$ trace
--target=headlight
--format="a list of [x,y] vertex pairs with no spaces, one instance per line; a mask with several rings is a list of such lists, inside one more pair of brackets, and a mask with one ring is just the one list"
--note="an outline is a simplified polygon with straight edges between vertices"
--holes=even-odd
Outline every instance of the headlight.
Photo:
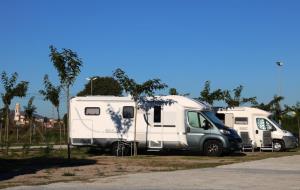
[[230,135],[232,133],[228,130],[222,129],[220,129],[220,132],[225,135]]
[[284,134],[284,136],[294,136],[292,133],[286,130],[282,130]]

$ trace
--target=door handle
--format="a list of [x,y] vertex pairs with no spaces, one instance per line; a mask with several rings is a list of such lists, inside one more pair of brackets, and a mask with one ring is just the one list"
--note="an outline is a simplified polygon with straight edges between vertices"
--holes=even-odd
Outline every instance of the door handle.
[[258,134],[258,130],[256,130],[256,134]]
[[187,127],[187,130],[186,130],[188,134],[190,131],[190,127]]

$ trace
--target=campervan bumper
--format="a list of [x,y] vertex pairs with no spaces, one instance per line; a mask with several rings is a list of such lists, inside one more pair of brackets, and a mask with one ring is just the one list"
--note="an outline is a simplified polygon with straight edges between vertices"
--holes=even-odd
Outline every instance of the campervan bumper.
[[298,146],[298,142],[296,137],[292,136],[284,136],[283,139],[285,146],[286,149],[292,149],[297,147]]
[[229,152],[242,150],[241,149],[242,147],[242,140],[239,138],[231,138],[229,137],[226,143],[227,145],[226,144],[224,148]]

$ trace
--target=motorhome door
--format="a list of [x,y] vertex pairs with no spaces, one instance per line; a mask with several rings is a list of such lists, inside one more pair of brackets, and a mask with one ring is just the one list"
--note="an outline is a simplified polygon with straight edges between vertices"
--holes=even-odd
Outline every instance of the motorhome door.
[[192,149],[200,149],[200,144],[202,137],[203,139],[205,135],[211,133],[211,129],[205,128],[205,121],[207,121],[204,116],[200,113],[196,111],[188,111],[187,114],[187,137],[188,146]]
[[261,147],[262,144],[264,139],[263,138],[263,132],[266,131],[270,131],[274,128],[272,124],[266,119],[268,118],[262,117],[261,117],[257,116],[259,117],[254,117],[254,123],[256,124],[255,133],[255,141],[258,147]]
[[163,146],[163,121],[163,116],[162,107],[160,106],[154,106],[154,108],[150,109],[148,115],[148,122],[149,124],[147,128],[147,144],[148,148],[155,149],[161,149]]

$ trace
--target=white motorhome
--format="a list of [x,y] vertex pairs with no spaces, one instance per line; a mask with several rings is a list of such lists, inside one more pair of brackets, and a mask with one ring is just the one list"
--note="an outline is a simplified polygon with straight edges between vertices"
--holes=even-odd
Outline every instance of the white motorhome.
[[235,129],[243,139],[243,133],[248,134],[252,144],[253,148],[261,148],[263,140],[263,133],[267,131],[271,132],[271,141],[273,141],[273,149],[276,151],[282,151],[286,149],[296,148],[298,144],[297,139],[293,136],[291,132],[285,130],[275,121],[270,118],[271,113],[257,108],[247,107],[233,107],[235,108],[219,109],[217,112],[217,117],[224,122],[225,126],[227,126]]
[[208,155],[219,155],[225,152],[232,151],[240,148],[241,139],[234,130],[225,127],[222,123],[214,114],[207,105],[186,97],[180,96],[159,96],[154,99],[150,98],[146,98],[137,111],[137,115],[135,117],[135,102],[129,97],[101,96],[88,96],[86,97],[75,97],[70,100],[70,118],[69,116],[70,130],[69,136],[72,145],[76,146],[89,145],[99,146],[111,149],[113,154],[120,155],[120,150],[129,149],[131,144],[134,140],[134,123],[136,120],[136,140],[139,149],[149,149],[153,150],[170,149],[180,149],[197,150],[202,151]]

